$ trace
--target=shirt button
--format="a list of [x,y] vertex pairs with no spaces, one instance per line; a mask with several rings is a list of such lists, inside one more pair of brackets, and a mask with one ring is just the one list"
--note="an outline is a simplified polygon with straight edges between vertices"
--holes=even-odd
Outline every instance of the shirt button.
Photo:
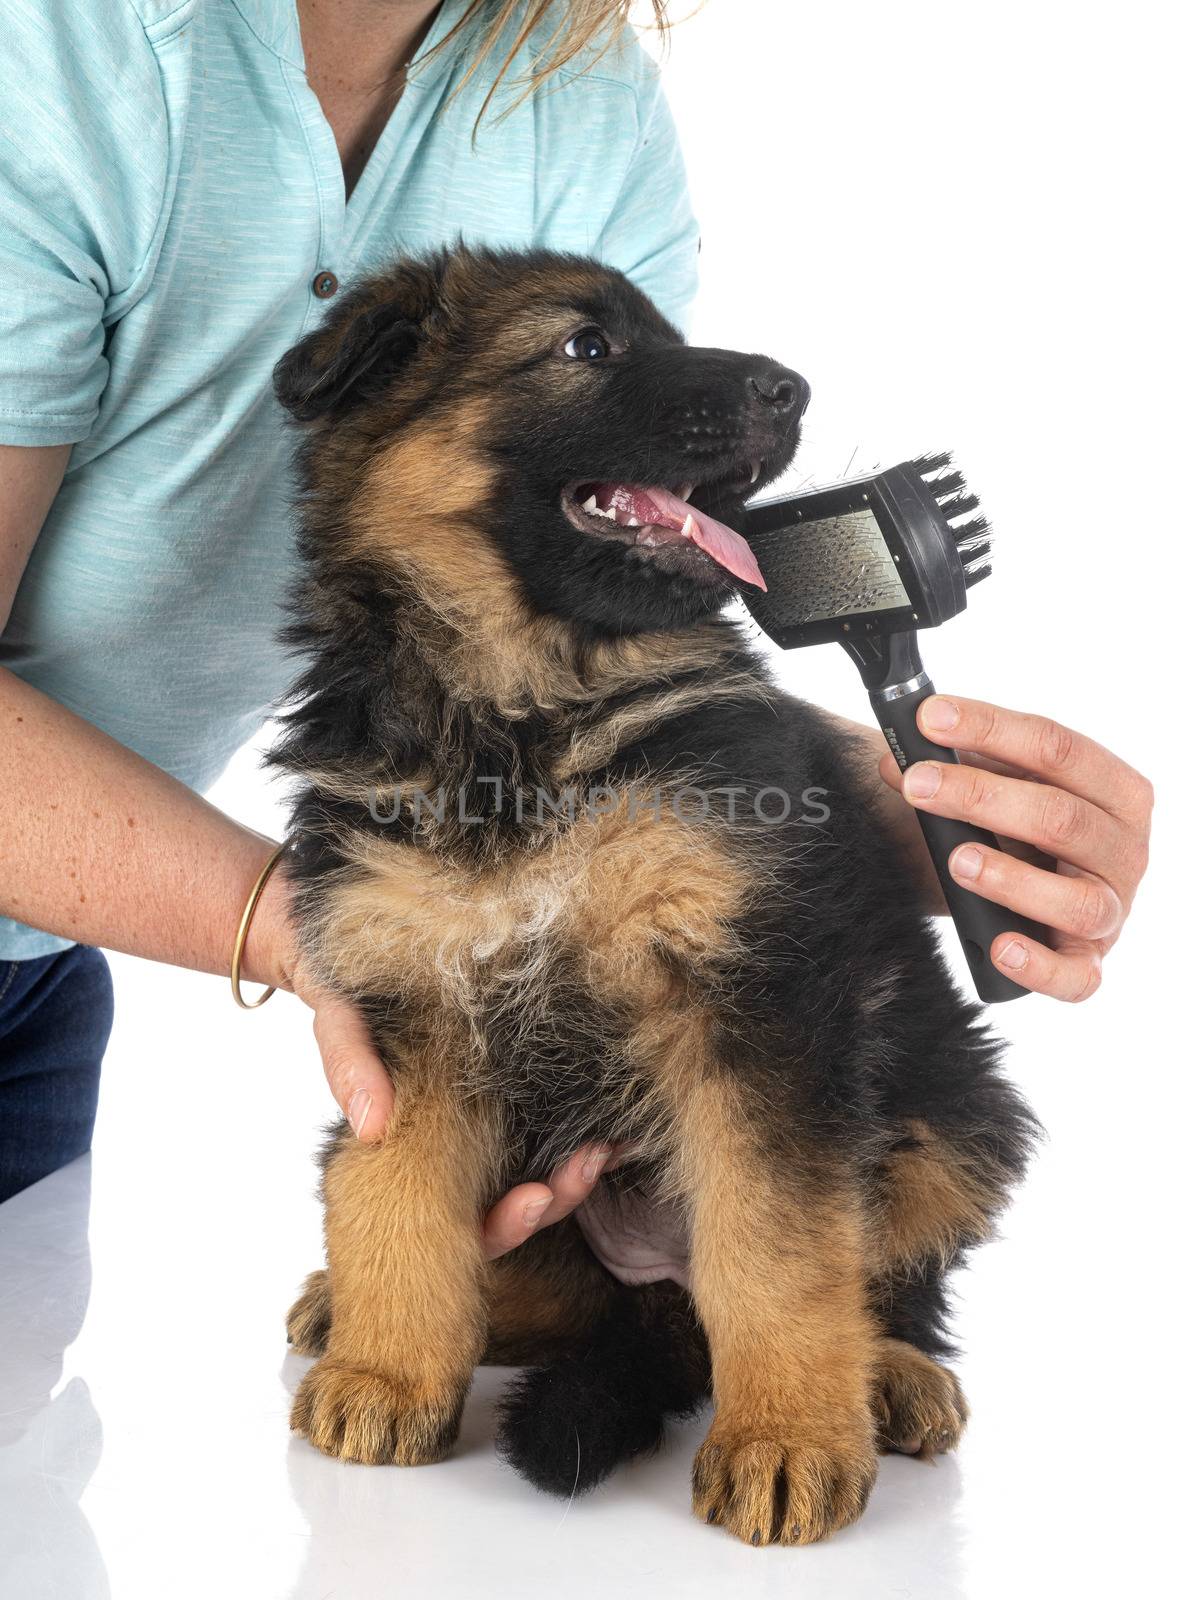
[[339,285],[336,275],[329,271],[319,271],[314,277],[311,285],[313,294],[320,299],[328,299],[336,293]]

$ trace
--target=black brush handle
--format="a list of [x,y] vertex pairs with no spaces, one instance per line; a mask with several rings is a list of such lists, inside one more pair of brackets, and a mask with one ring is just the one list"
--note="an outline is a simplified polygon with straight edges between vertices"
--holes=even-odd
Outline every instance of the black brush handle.
[[[964,843],[974,843],[994,849],[1001,848],[992,834],[972,824],[918,810],[918,817],[943,892],[959,934],[978,995],[986,1004],[1006,1001],[1031,993],[1002,973],[992,962],[989,952],[995,937],[1006,932],[1020,933],[1033,940],[1046,943],[1043,930],[1033,922],[962,887],[950,874],[948,862],[953,849]],[[918,705],[936,690],[926,674],[918,674],[902,694],[899,688],[873,692],[870,700],[894,757],[903,771],[917,760],[960,764],[956,752],[933,742],[919,730],[915,715]]]

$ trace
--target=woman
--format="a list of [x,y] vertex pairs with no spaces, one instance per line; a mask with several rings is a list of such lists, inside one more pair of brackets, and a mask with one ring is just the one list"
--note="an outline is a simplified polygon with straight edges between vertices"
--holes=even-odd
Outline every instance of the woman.
[[[276,610],[288,576],[288,451],[269,385],[271,369],[345,283],[386,256],[464,238],[593,252],[624,270],[681,324],[694,293],[697,238],[672,125],[653,70],[634,43],[610,44],[627,0],[92,0],[15,0],[1,68],[8,125],[0,150],[5,295],[0,298],[0,624],[0,716],[6,733],[0,771],[5,842],[0,931],[0,1199],[87,1149],[112,999],[102,945],[212,972],[225,972],[241,909],[273,846],[199,799],[235,749],[256,731],[293,671],[275,642]],[[921,709],[933,737],[999,762],[1002,770],[914,768],[903,779],[885,756],[882,810],[917,862],[925,904],[938,894],[911,807],[971,818],[1068,865],[967,848],[951,864],[975,889],[1054,928],[1053,948],[1003,937],[993,954],[1025,986],[1068,1000],[1092,993],[1145,865],[1148,785],[1107,751],[1046,721],[963,700],[933,699]],[[311,1007],[327,1080],[358,1138],[380,1139],[393,1095],[359,1018],[306,975],[288,924],[285,878],[275,873],[258,905],[244,956],[245,976],[290,989]],[[510,1248],[584,1199],[612,1152],[582,1150],[546,1184],[521,1185],[492,1209],[484,1228],[491,1254]]]

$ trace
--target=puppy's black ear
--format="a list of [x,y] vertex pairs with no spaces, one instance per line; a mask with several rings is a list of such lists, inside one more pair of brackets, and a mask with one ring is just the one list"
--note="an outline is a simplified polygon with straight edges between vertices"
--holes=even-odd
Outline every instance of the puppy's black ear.
[[418,327],[384,305],[357,312],[336,339],[334,329],[326,326],[307,336],[278,362],[273,375],[274,389],[281,404],[298,421],[307,422],[334,411],[342,411],[374,395],[383,384],[395,377],[418,344]]
[[274,368],[273,383],[278,400],[297,421],[308,422],[333,413],[340,413],[374,398],[396,378],[422,342],[438,304],[442,280],[442,261],[410,262],[367,283],[346,296],[321,325],[284,355]]

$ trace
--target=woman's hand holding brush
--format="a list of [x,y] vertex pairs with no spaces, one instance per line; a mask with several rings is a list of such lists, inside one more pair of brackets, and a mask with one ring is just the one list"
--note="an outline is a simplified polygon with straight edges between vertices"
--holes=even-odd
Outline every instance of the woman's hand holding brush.
[[[933,742],[960,751],[964,766],[919,761],[902,773],[887,750],[880,761],[881,778],[915,808],[982,826],[1004,841],[1003,851],[965,844],[950,854],[951,873],[965,888],[1053,929],[1051,947],[1010,933],[994,941],[991,952],[995,966],[1021,986],[1066,1001],[1086,1000],[1099,987],[1102,958],[1117,940],[1147,864],[1153,792],[1149,781],[1096,742],[1049,719],[976,701],[935,694],[918,708],[918,726]],[[895,824],[921,870],[921,881],[937,910],[945,910],[923,838],[909,811],[897,807]],[[882,735],[864,730],[865,736],[884,751]]]

